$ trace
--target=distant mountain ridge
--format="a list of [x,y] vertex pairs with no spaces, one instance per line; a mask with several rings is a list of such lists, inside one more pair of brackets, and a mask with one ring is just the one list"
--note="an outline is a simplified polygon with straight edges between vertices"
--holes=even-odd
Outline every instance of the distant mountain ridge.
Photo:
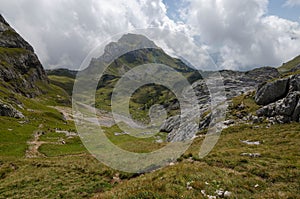
[[76,74],[77,76],[78,71],[74,70],[72,70],[65,68],[60,68],[56,69],[46,69],[46,74],[49,76],[53,76],[51,75],[58,76],[62,76],[72,78],[76,78]]

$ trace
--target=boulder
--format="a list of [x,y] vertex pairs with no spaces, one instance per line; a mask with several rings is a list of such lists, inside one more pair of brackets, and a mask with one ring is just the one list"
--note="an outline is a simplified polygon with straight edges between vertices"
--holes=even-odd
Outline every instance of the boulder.
[[276,122],[280,124],[284,124],[292,122],[291,121],[291,117],[286,115],[276,115],[275,118]]
[[257,116],[260,117],[264,116],[267,117],[274,117],[276,115],[275,111],[276,103],[271,103],[273,104],[270,104],[261,108],[260,109],[256,111]]
[[9,104],[3,103],[5,102],[0,101],[0,116],[5,116],[17,118],[24,118],[24,115],[19,111],[14,108],[14,107]]
[[267,105],[281,99],[286,96],[288,92],[289,78],[283,78],[285,79],[280,79],[273,82],[266,83],[259,86],[256,93],[255,98],[256,103],[259,105]]

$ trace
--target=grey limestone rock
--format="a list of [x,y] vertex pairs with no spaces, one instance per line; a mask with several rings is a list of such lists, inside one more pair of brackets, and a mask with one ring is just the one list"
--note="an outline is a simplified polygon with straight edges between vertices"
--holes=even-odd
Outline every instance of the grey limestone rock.
[[17,118],[24,118],[24,115],[19,111],[15,109],[12,105],[5,103],[4,102],[0,100],[0,116],[5,116]]
[[261,85],[259,86],[255,96],[255,100],[257,104],[262,105],[266,105],[276,101],[279,99],[283,98],[287,93],[288,89],[289,78],[284,78],[286,79],[280,79],[273,82],[266,83],[263,85]]

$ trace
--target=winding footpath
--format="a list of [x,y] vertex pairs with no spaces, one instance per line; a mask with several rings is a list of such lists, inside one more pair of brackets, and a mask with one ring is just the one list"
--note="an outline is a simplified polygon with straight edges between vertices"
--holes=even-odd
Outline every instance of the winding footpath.
[[29,146],[27,150],[26,149],[25,157],[28,158],[47,157],[43,153],[39,152],[39,147],[43,144],[49,143],[50,142],[40,141],[39,140],[39,136],[40,138],[41,134],[39,130],[36,130],[34,133],[34,139],[31,141],[29,141],[27,142]]

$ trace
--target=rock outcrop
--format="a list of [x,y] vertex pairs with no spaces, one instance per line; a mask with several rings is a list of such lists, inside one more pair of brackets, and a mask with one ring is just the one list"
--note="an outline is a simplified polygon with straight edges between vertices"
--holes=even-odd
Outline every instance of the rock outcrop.
[[17,118],[24,118],[24,116],[21,112],[17,110],[9,104],[5,103],[4,102],[0,100],[0,116],[5,116]]
[[12,28],[9,25],[0,14],[0,81],[1,81],[0,85],[11,91],[15,93],[19,93],[27,97],[34,97],[42,93],[42,90],[38,88],[37,84],[48,84],[48,79],[45,72],[32,47],[28,42],[27,42]]
[[266,105],[257,111],[257,115],[260,117],[266,117],[269,121],[279,123],[288,123],[292,121],[299,122],[300,110],[300,75],[294,75],[287,78],[276,80],[273,82],[268,83],[259,88],[257,94],[257,99],[260,99],[260,102],[270,102],[262,104]]

